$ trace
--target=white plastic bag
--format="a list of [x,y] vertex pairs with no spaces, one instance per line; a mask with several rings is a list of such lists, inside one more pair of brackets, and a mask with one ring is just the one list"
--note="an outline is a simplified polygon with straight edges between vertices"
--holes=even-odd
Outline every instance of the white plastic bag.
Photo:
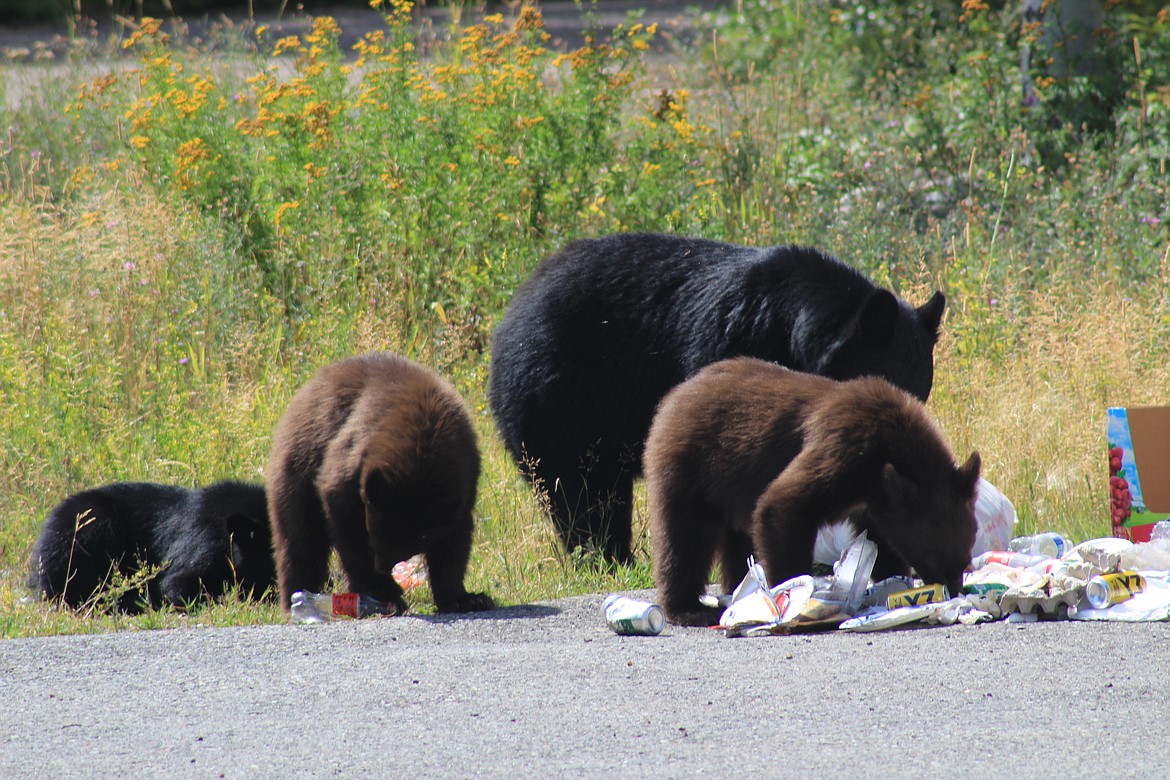
[[1013,537],[1017,516],[1013,503],[988,481],[980,477],[977,486],[977,495],[975,509],[977,532],[972,551],[973,558],[985,552],[997,550],[1006,550],[1009,542]]

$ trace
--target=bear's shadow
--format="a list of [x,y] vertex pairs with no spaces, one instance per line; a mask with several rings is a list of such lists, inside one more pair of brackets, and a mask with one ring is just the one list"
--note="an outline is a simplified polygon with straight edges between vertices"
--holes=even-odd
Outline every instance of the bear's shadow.
[[501,607],[490,610],[479,612],[424,614],[411,614],[407,615],[430,623],[443,624],[474,620],[505,620],[546,618],[558,615],[563,611],[559,608],[547,605],[531,604]]

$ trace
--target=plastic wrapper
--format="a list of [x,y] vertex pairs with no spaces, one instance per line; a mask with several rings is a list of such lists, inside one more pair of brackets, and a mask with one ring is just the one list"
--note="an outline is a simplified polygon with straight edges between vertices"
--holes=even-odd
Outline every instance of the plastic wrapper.
[[839,626],[840,631],[867,632],[891,629],[918,623],[950,625],[960,621],[961,617],[974,611],[964,598],[957,597],[945,601],[915,606],[907,606],[886,610],[879,607],[870,609],[856,617],[845,620]]
[[876,545],[864,532],[854,538],[836,563],[833,577],[819,583],[810,576],[798,577],[769,589],[762,569],[751,556],[748,560],[748,574],[735,590],[731,602],[723,612],[719,625],[726,630],[728,636],[749,636],[767,633],[785,633],[834,629],[860,608],[870,583],[869,577],[877,555]]
[[396,583],[405,591],[415,588],[427,582],[427,570],[421,554],[395,564],[392,570],[392,576]]
[[1022,585],[1037,583],[1044,576],[1026,568],[1017,568],[994,562],[991,562],[968,574],[964,580],[965,589],[978,585],[994,584],[1002,585],[1005,589]]
[[1129,548],[1121,551],[1118,566],[1121,569],[1170,571],[1170,544],[1164,541],[1152,541],[1147,543],[1138,543]]
[[818,531],[814,546],[814,562],[825,565],[832,565],[838,561],[856,537],[857,533],[852,524],[846,519],[820,527]]
[[1008,586],[1001,583],[990,582],[992,583],[970,583],[964,586],[964,597],[974,609],[987,613],[990,619],[998,619],[1003,614],[1000,605],[1000,601],[1004,593],[1008,590]]
[[870,576],[877,557],[877,545],[868,539],[867,532],[862,532],[849,546],[835,566],[831,590],[831,600],[843,602],[843,611],[850,615],[857,611],[861,606],[866,592],[870,584]]
[[923,620],[929,610],[928,605],[918,607],[901,607],[891,610],[875,609],[844,621],[840,624],[839,629],[845,631],[864,632],[886,630]]
[[[809,575],[803,575],[786,581],[766,590],[760,587],[760,582],[753,575],[749,558],[749,574],[735,591],[738,595],[725,610],[718,624],[728,631],[728,636],[748,636],[771,633],[770,628],[792,620],[803,610],[817,586],[817,580]],[[749,579],[754,582],[746,584]]]
[[973,557],[988,551],[1006,549],[1015,532],[1017,516],[1014,506],[1010,500],[991,483],[980,476],[977,485],[975,512],[977,524],[976,538],[972,548]]

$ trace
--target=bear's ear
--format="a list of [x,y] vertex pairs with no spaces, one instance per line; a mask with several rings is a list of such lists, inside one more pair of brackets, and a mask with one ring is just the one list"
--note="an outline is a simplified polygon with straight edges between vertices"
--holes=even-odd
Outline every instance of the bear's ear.
[[919,307],[916,311],[920,322],[925,330],[931,335],[933,340],[937,342],[946,301],[944,294],[940,291],[936,291],[928,302]]
[[890,343],[893,339],[900,312],[897,298],[886,289],[878,289],[866,300],[858,314],[855,327],[861,338],[870,346],[882,346]]
[[974,450],[965,464],[958,468],[959,485],[964,494],[974,496],[981,469],[981,458],[978,452]]
[[376,509],[384,511],[393,504],[392,495],[392,488],[384,472],[380,469],[373,468],[365,470],[362,476],[361,494],[364,502]]
[[883,481],[884,491],[888,500],[893,504],[904,504],[912,488],[910,481],[900,475],[892,464],[888,463],[883,467]]

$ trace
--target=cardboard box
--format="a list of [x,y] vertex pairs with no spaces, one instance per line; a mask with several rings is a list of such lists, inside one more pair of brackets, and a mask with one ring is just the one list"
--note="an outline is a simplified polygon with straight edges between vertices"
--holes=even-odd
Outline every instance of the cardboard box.
[[1107,430],[1109,452],[1111,528],[1112,535],[1138,542],[1148,541],[1154,523],[1170,518],[1170,407],[1119,407],[1108,409]]

